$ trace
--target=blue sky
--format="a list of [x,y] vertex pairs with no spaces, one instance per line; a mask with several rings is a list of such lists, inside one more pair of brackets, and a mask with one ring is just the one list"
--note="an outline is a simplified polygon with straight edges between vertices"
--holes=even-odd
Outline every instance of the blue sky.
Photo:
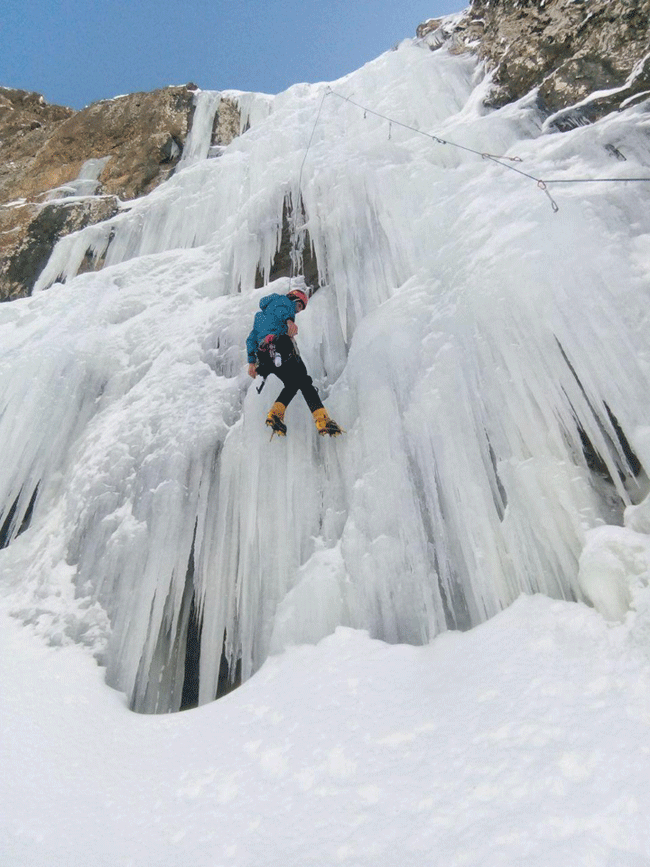
[[175,0],[2,0],[0,14],[0,85],[41,92],[49,102],[78,108],[100,99],[192,81],[204,89],[236,89],[278,93],[296,82],[332,80],[356,69],[405,38],[414,36],[416,25],[427,19],[463,9],[470,0],[275,0]]

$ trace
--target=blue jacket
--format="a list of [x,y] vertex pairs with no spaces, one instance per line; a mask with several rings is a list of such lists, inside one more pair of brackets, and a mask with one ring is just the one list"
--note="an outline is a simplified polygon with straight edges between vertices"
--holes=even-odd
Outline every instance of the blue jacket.
[[259,303],[260,311],[256,313],[253,327],[246,341],[247,350],[249,363],[254,363],[260,342],[267,336],[271,334],[279,336],[287,333],[287,320],[294,320],[297,310],[297,302],[284,295],[273,293],[262,298]]

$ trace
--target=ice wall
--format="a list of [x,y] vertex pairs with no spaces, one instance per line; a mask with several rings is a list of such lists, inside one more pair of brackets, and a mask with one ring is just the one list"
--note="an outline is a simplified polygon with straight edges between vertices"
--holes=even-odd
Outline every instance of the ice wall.
[[[392,642],[425,642],[440,630],[477,625],[526,591],[583,599],[577,566],[587,531],[622,520],[624,507],[644,499],[650,440],[644,433],[649,395],[647,289],[650,264],[650,192],[645,185],[582,184],[552,187],[561,210],[556,214],[533,182],[477,156],[418,134],[417,129],[482,152],[517,155],[536,177],[639,175],[649,156],[648,117],[641,105],[570,133],[546,135],[532,100],[489,113],[481,106],[485,83],[474,61],[408,40],[331,88],[414,129],[390,124],[328,92],[327,85],[298,85],[274,98],[241,95],[251,126],[214,161],[202,158],[219,95],[204,94],[193,155],[170,180],[113,219],[61,240],[39,282],[37,295],[0,307],[0,435],[5,458],[0,476],[5,542],[0,569],[16,613],[54,641],[82,640],[106,663],[109,682],[126,692],[136,710],[173,710],[180,706],[190,612],[201,615],[200,701],[215,698],[222,658],[245,679],[285,644],[317,640],[344,623]],[[319,270],[319,286],[298,322],[301,352],[330,410],[348,433],[338,440],[320,440],[299,396],[287,411],[288,436],[270,441],[263,419],[280,386],[270,379],[260,396],[246,377],[244,343],[259,299],[269,288],[255,288],[257,275],[269,280],[287,206],[296,241],[308,230]],[[96,273],[76,274],[89,249],[104,266]],[[608,143],[627,156],[627,163],[611,158]],[[286,278],[269,287],[287,292]]]

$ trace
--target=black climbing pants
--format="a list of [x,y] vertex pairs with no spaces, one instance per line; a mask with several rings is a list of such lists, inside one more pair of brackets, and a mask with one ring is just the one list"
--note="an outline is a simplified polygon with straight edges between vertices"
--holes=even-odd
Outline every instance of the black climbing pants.
[[302,360],[295,350],[293,343],[289,337],[282,335],[275,342],[275,350],[282,357],[282,363],[279,367],[275,367],[268,351],[262,351],[258,353],[258,373],[265,377],[272,373],[280,379],[284,387],[276,400],[287,407],[298,391],[301,392],[311,412],[323,407],[323,404]]

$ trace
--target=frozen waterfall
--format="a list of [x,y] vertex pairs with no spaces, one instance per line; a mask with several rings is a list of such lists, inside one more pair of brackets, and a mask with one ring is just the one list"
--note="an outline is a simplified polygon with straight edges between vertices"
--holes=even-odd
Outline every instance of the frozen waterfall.
[[[415,129],[393,125],[327,93],[326,85],[296,85],[276,97],[236,94],[251,126],[214,160],[205,159],[220,94],[200,94],[192,148],[175,176],[110,220],[65,238],[57,246],[33,297],[0,306],[0,504],[3,510],[2,584],[16,614],[53,642],[82,641],[106,664],[108,682],[126,692],[137,711],[169,711],[182,706],[187,638],[200,621],[199,701],[213,700],[223,679],[248,678],[270,654],[292,643],[317,641],[343,623],[391,642],[423,643],[442,630],[470,627],[489,618],[524,592],[579,600],[578,563],[588,530],[622,522],[625,506],[643,503],[650,460],[648,287],[650,274],[649,185],[589,184],[554,186],[558,214],[531,181],[479,157],[417,134],[417,129],[486,153],[517,155],[540,177],[637,175],[650,156],[650,118],[641,105],[567,133],[548,133],[531,99],[490,112],[481,105],[486,83],[475,60],[410,40],[331,86],[339,93]],[[244,342],[261,295],[290,287],[273,269],[287,217],[299,248],[307,241],[318,268],[318,286],[298,323],[300,351],[330,410],[348,433],[338,440],[320,440],[299,395],[287,412],[288,438],[270,441],[263,419],[280,386],[271,378],[260,396],[246,375]],[[89,250],[102,270],[77,274]],[[627,163],[611,159],[610,144],[626,155]]]

